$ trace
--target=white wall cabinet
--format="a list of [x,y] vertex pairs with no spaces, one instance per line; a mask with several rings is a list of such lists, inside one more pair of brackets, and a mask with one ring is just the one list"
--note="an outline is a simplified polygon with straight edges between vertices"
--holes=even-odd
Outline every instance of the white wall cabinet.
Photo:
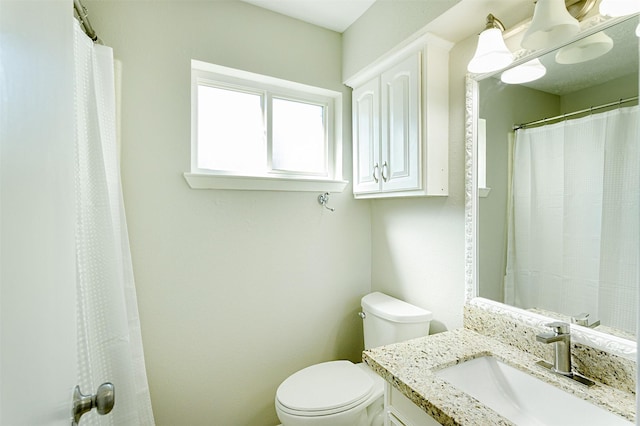
[[355,198],[371,198],[409,196],[448,196],[448,53],[452,44],[429,34],[422,37],[391,53],[346,82],[353,90],[352,100],[353,128],[353,190]]

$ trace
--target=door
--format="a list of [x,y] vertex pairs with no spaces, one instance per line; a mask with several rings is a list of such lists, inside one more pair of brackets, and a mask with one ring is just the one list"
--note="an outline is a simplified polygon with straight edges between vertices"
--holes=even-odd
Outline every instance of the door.
[[379,78],[376,78],[353,90],[352,96],[353,132],[353,164],[354,175],[353,190],[354,194],[377,192],[380,188],[380,165],[379,161],[380,153],[379,137],[380,129],[380,111]]
[[76,340],[74,208],[74,169],[72,1],[14,1],[2,0],[0,15],[0,424],[13,426],[28,425],[70,425],[71,397],[76,381]]
[[382,108],[381,173],[383,191],[420,190],[420,53],[416,53],[384,72],[381,77]]

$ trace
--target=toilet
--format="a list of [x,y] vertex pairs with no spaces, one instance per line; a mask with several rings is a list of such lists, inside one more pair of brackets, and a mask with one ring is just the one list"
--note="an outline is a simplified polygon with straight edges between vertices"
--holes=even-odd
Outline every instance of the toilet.
[[[384,422],[383,409],[384,380],[362,363],[355,364],[346,360],[338,360],[312,365],[289,376],[277,389],[275,401],[277,415],[283,426],[382,426]],[[386,345],[428,335],[433,313],[379,292],[374,292],[363,297],[361,301],[365,349]]]

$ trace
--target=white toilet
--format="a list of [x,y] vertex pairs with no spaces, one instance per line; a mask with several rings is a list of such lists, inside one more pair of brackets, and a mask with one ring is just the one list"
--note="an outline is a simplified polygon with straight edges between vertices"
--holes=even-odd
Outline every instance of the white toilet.
[[[277,389],[275,402],[277,414],[283,426],[383,426],[383,400],[384,380],[363,364],[354,364],[349,361],[341,360],[316,364],[298,371],[286,379]],[[379,292],[375,292],[365,296],[361,299],[365,349],[403,341],[428,335],[432,313]]]

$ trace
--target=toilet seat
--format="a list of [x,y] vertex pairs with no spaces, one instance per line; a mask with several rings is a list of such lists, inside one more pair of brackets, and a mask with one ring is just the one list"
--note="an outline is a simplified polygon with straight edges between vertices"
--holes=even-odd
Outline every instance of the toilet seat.
[[280,385],[276,393],[276,398],[280,409],[292,415],[309,417],[330,415],[346,411],[358,406],[368,401],[376,389],[374,381],[368,374],[351,362],[342,360],[327,362],[310,366],[293,374]]

